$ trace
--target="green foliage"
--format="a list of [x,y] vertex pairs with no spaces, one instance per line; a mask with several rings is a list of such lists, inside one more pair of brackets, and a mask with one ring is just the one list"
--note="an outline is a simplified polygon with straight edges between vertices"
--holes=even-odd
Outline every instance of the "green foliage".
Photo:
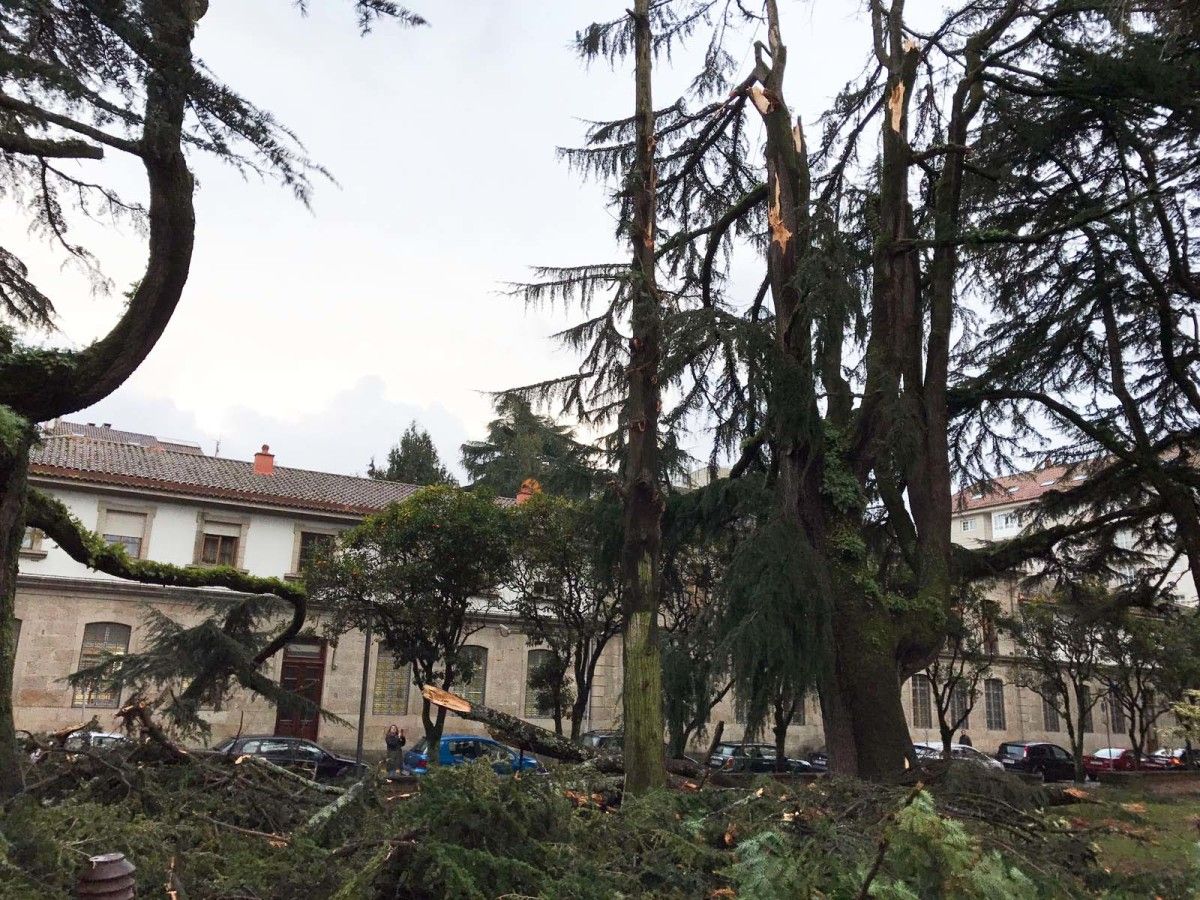
[[557,424],[550,418],[536,414],[529,401],[515,394],[503,394],[495,402],[497,417],[488,424],[486,440],[466,442],[462,447],[462,462],[472,486],[486,488],[501,496],[515,496],[525,479],[535,479],[547,493],[585,500],[594,493],[601,474],[595,463],[598,450],[575,440],[572,430]]
[[373,478],[416,485],[455,484],[455,479],[441,462],[439,455],[428,432],[421,428],[413,420],[401,437],[399,443],[388,451],[386,465],[377,468],[373,458],[368,467],[368,475]]
[[[415,684],[448,688],[471,677],[471,657],[460,652],[472,631],[471,617],[482,613],[510,571],[511,521],[488,490],[469,491],[445,485],[425,487],[342,534],[339,545],[318,553],[305,576],[311,597],[328,609],[327,631],[334,636],[371,625],[401,665],[412,664]],[[433,740],[440,732],[443,710],[434,724],[425,705],[426,736]]]

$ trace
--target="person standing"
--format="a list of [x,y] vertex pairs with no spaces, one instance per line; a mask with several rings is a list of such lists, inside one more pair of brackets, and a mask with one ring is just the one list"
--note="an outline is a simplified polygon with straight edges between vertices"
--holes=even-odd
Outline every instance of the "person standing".
[[387,770],[389,775],[401,769],[403,764],[403,749],[406,743],[404,731],[395,725],[390,725],[385,735],[385,741],[387,752]]
[[970,737],[968,733],[963,732],[960,737],[959,743],[964,746],[968,747],[972,747],[973,745]]

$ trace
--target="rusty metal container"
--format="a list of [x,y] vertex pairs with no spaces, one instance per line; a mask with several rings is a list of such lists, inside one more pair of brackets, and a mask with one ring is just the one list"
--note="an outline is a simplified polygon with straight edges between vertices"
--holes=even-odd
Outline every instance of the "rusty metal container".
[[136,896],[135,867],[121,853],[115,852],[91,857],[88,867],[77,882],[76,895],[81,900],[131,900]]

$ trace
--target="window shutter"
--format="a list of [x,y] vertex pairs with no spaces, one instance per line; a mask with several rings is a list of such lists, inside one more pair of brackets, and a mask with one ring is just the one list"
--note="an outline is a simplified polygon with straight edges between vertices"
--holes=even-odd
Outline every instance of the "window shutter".
[[113,510],[109,510],[105,515],[104,530],[105,534],[142,539],[145,531],[146,514]]

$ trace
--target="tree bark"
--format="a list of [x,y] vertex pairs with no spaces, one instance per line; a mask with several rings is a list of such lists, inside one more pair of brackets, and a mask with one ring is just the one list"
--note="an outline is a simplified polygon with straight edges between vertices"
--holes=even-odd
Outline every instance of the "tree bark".
[[634,795],[665,785],[662,682],[658,613],[661,582],[659,567],[663,498],[658,486],[658,424],[660,408],[659,367],[660,363],[661,315],[655,269],[656,217],[655,124],[651,87],[652,56],[651,45],[650,0],[636,0],[632,14],[635,37],[635,161],[626,181],[633,208],[631,235],[633,259],[630,282],[632,331],[624,425],[627,429],[622,563],[623,597],[625,605],[623,707],[626,791]]
[[137,369],[165,330],[181,297],[188,276],[194,245],[195,219],[193,201],[194,183],[182,150],[182,127],[193,70],[191,44],[194,27],[183,0],[150,4],[146,17],[155,48],[146,80],[145,122],[137,150],[145,168],[149,190],[149,237],[147,266],[121,319],[105,337],[81,351],[21,351],[0,357],[0,405],[7,405],[34,423],[86,408],[112,393]]
[[0,501],[0,797],[7,798],[19,792],[23,786],[13,718],[14,660],[16,647],[15,620],[15,598],[20,547],[25,529],[25,502],[29,447],[32,440],[32,429],[0,407]]

